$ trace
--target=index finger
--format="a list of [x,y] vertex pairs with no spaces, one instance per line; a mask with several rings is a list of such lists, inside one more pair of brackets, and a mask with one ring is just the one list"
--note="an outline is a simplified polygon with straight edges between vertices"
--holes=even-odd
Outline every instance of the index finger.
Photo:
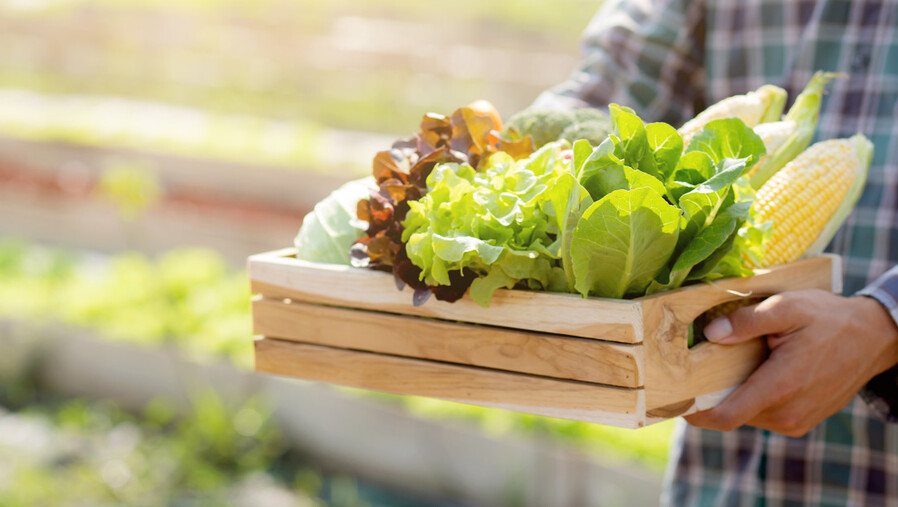
[[716,319],[709,324],[706,329],[706,335],[713,341],[718,343],[729,344],[737,343],[767,335],[776,335],[795,331],[799,326],[795,319],[802,314],[796,309],[801,306],[799,300],[801,296],[796,294],[784,293],[779,295],[772,296],[757,304],[737,309],[727,316]]

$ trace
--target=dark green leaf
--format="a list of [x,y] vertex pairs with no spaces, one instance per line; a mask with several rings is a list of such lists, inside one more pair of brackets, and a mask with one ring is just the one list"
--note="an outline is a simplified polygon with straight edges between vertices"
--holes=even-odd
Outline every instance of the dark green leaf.
[[747,159],[746,169],[757,162],[760,157],[767,152],[763,142],[759,136],[741,120],[736,118],[729,118],[711,121],[693,137],[686,152],[702,151],[710,155],[715,164],[719,164],[724,158]]
[[716,250],[726,242],[748,215],[751,204],[750,202],[740,202],[733,204],[718,214],[710,224],[699,231],[697,235],[689,243],[676,260],[672,268],[674,272],[690,268],[703,261],[713,254]]
[[733,250],[735,240],[738,235],[738,229],[744,222],[740,222],[737,227],[724,243],[707,258],[693,267],[686,278],[687,281],[698,280],[702,279],[718,266],[721,261]]
[[709,154],[697,151],[684,154],[679,160],[674,170],[673,174],[669,177],[667,186],[668,190],[668,195],[674,202],[678,202],[682,195],[694,189],[696,186],[712,177],[715,174],[714,163]]

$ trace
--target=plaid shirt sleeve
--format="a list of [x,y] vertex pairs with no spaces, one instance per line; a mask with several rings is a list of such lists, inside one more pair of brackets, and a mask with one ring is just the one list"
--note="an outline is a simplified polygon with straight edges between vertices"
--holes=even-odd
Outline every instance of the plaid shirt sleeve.
[[[898,422],[898,364],[890,369],[873,378],[860,392],[865,401],[882,417],[891,422]],[[895,266],[877,279],[871,284],[857,293],[875,299],[888,310],[894,322],[898,325],[898,266]]]
[[567,81],[540,95],[534,103],[534,107],[558,108],[605,107],[612,102],[636,108],[643,118],[679,125],[693,116],[694,111],[703,109],[704,70],[702,65],[704,25],[701,2],[689,0],[608,0],[589,24],[583,36],[581,65]]

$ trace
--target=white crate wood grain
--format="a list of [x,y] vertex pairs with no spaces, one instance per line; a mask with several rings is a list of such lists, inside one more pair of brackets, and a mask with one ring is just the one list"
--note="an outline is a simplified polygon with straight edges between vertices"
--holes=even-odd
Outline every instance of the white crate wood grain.
[[761,340],[728,346],[705,343],[687,348],[688,325],[699,315],[714,306],[749,295],[764,296],[790,290],[813,288],[840,292],[839,258],[826,255],[758,271],[753,277],[721,280],[631,300],[582,298],[577,295],[515,290],[497,290],[489,308],[480,307],[466,296],[454,304],[431,299],[421,306],[413,306],[410,290],[398,291],[391,274],[368,270],[296,260],[292,248],[249,257],[249,270],[253,299],[254,332],[263,337],[255,342],[257,371],[402,394],[420,395],[535,414],[633,428],[715,406],[759,365],[767,353]]

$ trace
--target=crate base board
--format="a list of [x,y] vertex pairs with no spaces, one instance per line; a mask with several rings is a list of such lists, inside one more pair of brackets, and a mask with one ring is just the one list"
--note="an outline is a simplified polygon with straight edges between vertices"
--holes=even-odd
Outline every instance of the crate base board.
[[609,385],[634,388],[643,386],[643,346],[480,325],[361,310],[357,310],[267,299],[258,297],[253,300],[254,333],[266,337],[333,347],[430,360]]
[[265,338],[255,341],[256,371],[406,395],[426,396],[487,407],[637,429],[646,425],[645,393],[643,389],[626,388],[572,381],[415,359]]

